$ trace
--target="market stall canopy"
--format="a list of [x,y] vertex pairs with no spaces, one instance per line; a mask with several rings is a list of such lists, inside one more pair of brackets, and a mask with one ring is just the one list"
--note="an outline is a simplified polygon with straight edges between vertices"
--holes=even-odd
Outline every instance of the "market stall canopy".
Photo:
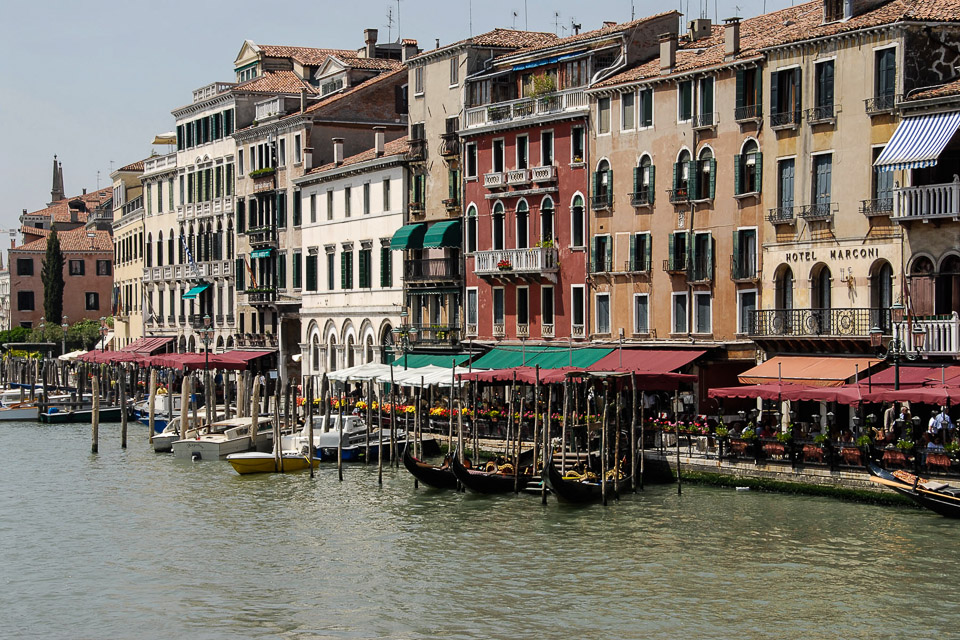
[[82,350],[78,350],[70,352],[66,353],[59,356],[58,359],[64,361],[72,361],[77,359],[88,352]]
[[471,354],[407,354],[393,362],[394,368],[417,368],[430,365],[449,368],[456,365],[461,365],[470,360]]
[[169,344],[173,342],[174,338],[170,337],[143,337],[124,347],[119,351],[137,353],[145,355],[152,355],[159,351],[164,350]]
[[631,369],[599,369],[598,363],[586,369],[571,367],[541,371],[541,383],[553,384],[561,382],[566,378],[619,378],[626,384],[630,384],[631,377],[637,390],[649,391],[670,390],[678,389],[681,383],[694,383],[698,376],[668,372],[635,371]]
[[[924,366],[904,366],[902,363],[899,369],[900,388],[922,386],[935,378],[939,383],[940,377],[940,367]],[[895,384],[896,378],[896,367],[890,367],[866,377],[861,377],[861,385],[866,386],[868,391],[870,386],[875,387],[879,386],[892,388]]]
[[423,248],[460,248],[462,245],[461,220],[448,220],[435,223],[429,227],[424,236],[423,241]]
[[892,137],[873,164],[881,171],[888,171],[925,168],[936,165],[940,155],[960,126],[960,112],[930,114],[904,118],[898,125]]
[[588,367],[610,353],[612,349],[604,348],[525,347],[519,345],[496,347],[473,362],[472,369],[511,369],[517,367],[534,367],[538,365],[543,369],[553,369],[568,366],[584,368]]
[[379,363],[366,363],[361,365],[336,371],[329,373],[327,377],[331,380],[343,382],[342,381],[348,380],[357,382],[375,379],[384,374],[389,375],[390,365]]
[[874,358],[862,357],[798,356],[776,356],[744,372],[738,376],[740,382],[746,384],[784,383],[811,386],[840,386],[857,375],[865,375],[869,369],[883,361]]
[[395,250],[420,249],[423,247],[424,236],[427,230],[427,225],[424,223],[416,223],[403,226],[395,232],[391,240],[390,249]]
[[646,373],[673,372],[690,363],[706,353],[706,350],[628,349],[616,349],[589,367],[588,370],[634,371],[638,373]]
[[749,398],[753,399],[758,398],[765,400],[779,400],[786,399],[785,394],[796,388],[799,385],[774,383],[762,384],[729,387],[725,387],[713,388],[708,390],[708,397],[713,398]]

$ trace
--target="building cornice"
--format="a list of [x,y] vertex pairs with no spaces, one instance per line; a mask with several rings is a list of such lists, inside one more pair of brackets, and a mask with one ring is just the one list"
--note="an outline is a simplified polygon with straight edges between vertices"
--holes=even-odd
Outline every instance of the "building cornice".
[[404,163],[406,159],[405,154],[395,154],[390,156],[385,156],[346,166],[334,168],[314,174],[305,175],[291,180],[294,184],[301,187],[325,183],[333,180],[390,168]]

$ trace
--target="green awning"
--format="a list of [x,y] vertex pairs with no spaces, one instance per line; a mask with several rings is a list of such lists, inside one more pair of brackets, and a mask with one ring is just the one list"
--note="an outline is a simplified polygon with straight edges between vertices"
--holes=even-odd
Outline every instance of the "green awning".
[[270,257],[272,249],[261,249],[251,252],[250,257],[253,258],[261,258]]
[[418,223],[403,226],[395,232],[391,240],[391,250],[420,249],[424,247],[423,242],[427,227],[426,223]]
[[505,369],[522,366],[539,366],[544,369],[553,369],[569,366],[586,367],[596,362],[610,353],[613,349],[601,348],[577,348],[571,349],[563,347],[541,347],[531,346],[523,347],[519,345],[507,347],[496,347],[475,361],[472,366],[476,369]]
[[205,283],[200,285],[192,287],[189,291],[182,296],[183,299],[187,299],[189,300],[196,299],[198,295],[204,291],[212,285],[209,283]]
[[468,354],[449,354],[445,355],[437,354],[408,354],[394,360],[393,365],[399,367],[403,367],[405,363],[408,368],[416,368],[431,365],[450,368],[454,361],[457,367],[468,361],[472,357]]
[[460,248],[462,245],[461,220],[450,220],[436,223],[429,227],[423,239],[423,248]]

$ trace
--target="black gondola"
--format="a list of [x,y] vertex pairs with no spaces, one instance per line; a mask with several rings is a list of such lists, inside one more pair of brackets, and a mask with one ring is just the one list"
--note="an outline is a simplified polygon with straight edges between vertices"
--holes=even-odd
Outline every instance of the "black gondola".
[[[557,495],[559,501],[574,503],[585,503],[602,501],[603,495],[603,485],[599,482],[565,479],[553,463],[552,454],[542,472],[542,477],[548,488]],[[608,497],[615,497],[616,493],[615,488],[617,483],[613,480],[606,480]],[[618,484],[625,487],[631,482],[631,478],[622,478]]]
[[407,470],[416,478],[421,482],[428,486],[440,489],[455,489],[457,486],[457,479],[452,470],[449,466],[439,467],[421,461],[413,457],[409,447],[404,447],[403,456],[403,463]]
[[871,481],[891,489],[909,498],[921,506],[931,510],[943,516],[951,518],[960,518],[960,489],[944,483],[923,479],[903,471],[892,473],[885,470],[871,462],[866,465],[871,475]]
[[452,461],[451,466],[456,477],[466,488],[478,493],[491,494],[514,492],[515,485],[521,492],[535,479],[531,473],[520,473],[518,478],[512,472],[506,473],[466,468],[459,460],[459,455],[455,454]]

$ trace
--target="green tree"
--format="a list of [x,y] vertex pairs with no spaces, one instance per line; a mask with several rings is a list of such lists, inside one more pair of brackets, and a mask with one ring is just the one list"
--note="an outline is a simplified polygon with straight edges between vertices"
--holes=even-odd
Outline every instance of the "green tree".
[[63,295],[65,284],[63,275],[64,259],[56,229],[54,225],[48,238],[46,253],[42,269],[42,280],[44,288],[44,304],[45,316],[49,323],[58,324],[63,314]]

